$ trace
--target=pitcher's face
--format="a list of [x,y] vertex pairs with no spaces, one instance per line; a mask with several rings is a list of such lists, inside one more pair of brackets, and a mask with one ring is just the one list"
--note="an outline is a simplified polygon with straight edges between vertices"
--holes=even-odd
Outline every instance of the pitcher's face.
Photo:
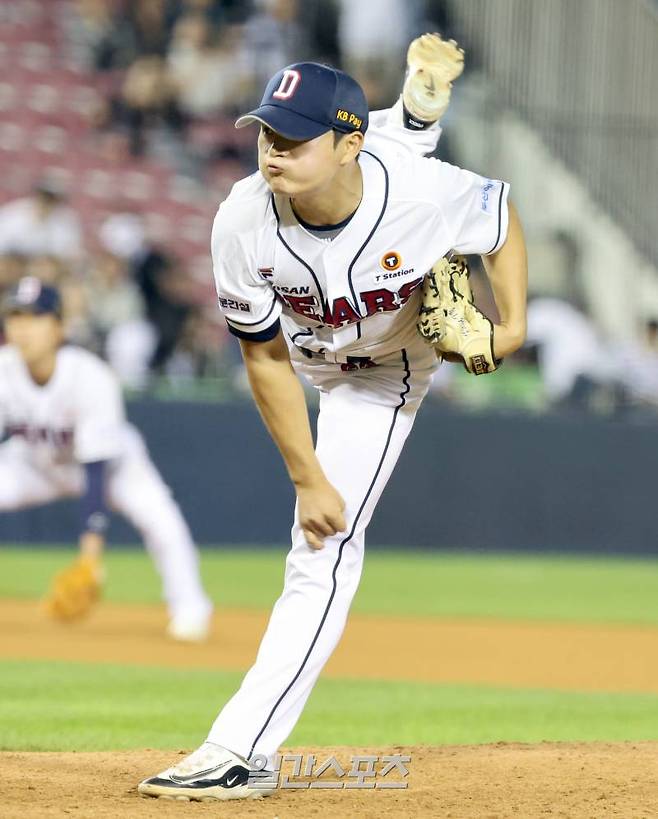
[[284,137],[265,125],[261,125],[258,143],[259,169],[273,193],[286,195],[290,197],[299,196],[328,188],[341,167],[357,155],[358,151],[350,155],[347,140],[343,138],[336,143],[333,131],[328,131],[312,140],[296,141]]

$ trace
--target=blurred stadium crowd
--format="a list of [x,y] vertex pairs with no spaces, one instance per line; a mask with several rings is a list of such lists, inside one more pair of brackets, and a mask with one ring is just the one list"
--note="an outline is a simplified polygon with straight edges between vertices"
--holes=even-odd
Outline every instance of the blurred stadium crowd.
[[[257,103],[268,78],[285,64],[302,59],[332,62],[359,78],[373,108],[390,105],[401,89],[407,43],[424,30],[439,30],[460,40],[445,0],[383,0],[370,4],[344,0],[14,0],[0,4],[0,290],[27,273],[62,288],[68,337],[109,359],[127,389],[148,390],[161,383],[182,385],[193,392],[200,379],[216,379],[233,391],[240,382],[239,354],[216,310],[208,249],[212,216],[234,181],[255,169],[254,134],[233,129],[234,116]],[[649,319],[644,333],[625,345],[608,345],[583,309],[554,295],[531,304],[528,349],[484,388],[448,366],[436,380],[436,393],[443,398],[472,403],[494,402],[503,384],[504,401],[542,407],[547,405],[610,412],[632,405],[658,406],[658,323]],[[450,159],[450,124],[437,153]],[[466,59],[477,63],[477,55],[470,51]]]

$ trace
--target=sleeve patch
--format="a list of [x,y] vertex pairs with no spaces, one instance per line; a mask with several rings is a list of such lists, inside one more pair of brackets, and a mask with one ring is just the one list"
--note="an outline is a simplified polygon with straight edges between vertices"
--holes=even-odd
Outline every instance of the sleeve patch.
[[226,309],[238,310],[247,313],[251,313],[251,304],[245,301],[241,301],[220,296],[218,299],[219,304],[221,308]]
[[491,192],[495,190],[496,184],[491,179],[487,179],[481,187],[480,194],[480,207],[483,212],[488,213],[492,213],[492,196]]

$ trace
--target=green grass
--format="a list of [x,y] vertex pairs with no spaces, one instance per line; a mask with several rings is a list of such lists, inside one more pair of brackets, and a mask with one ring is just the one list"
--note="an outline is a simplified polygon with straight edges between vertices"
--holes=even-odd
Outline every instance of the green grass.
[[[658,739],[658,695],[562,692],[403,682],[321,679],[289,744],[440,744],[502,741]],[[658,623],[658,570],[650,560],[590,559],[556,557],[370,552],[354,609],[360,613],[428,616],[525,618],[583,622]],[[0,661],[0,748],[15,750],[85,750],[141,747],[192,748],[202,740],[219,708],[237,687],[242,675],[237,673],[37,661]],[[221,606],[268,609],[282,586],[285,549],[204,551],[203,576],[212,596]],[[72,550],[1,548],[0,553],[0,597],[36,597],[42,594],[54,572],[72,558]],[[160,599],[159,581],[143,550],[109,552],[106,600],[155,603]]]
[[[553,557],[516,555],[476,555],[373,551],[367,554],[363,580],[354,604],[355,613],[460,617],[489,617],[567,621],[658,624],[658,564],[647,559]],[[285,549],[260,550],[234,549],[205,550],[202,560],[204,581],[212,597],[220,606],[268,609],[282,588]],[[0,552],[0,597],[37,597],[42,595],[54,571],[71,560],[71,550],[2,548]],[[159,584],[153,566],[142,550],[115,550],[107,555],[108,581],[105,599],[123,602],[157,602],[160,598]]]
[[[471,744],[497,741],[586,740],[629,740],[658,739],[658,695],[602,694],[514,690],[484,687],[326,679],[319,682],[298,725],[286,744],[297,745]],[[141,748],[185,749],[195,747],[203,740],[220,706],[239,684],[240,674],[68,663],[7,661],[0,663],[0,750],[95,750]]]

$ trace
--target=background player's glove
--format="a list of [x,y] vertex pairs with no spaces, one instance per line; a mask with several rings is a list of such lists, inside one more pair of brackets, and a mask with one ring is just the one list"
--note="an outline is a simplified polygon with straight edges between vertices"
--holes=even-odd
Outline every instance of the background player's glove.
[[91,557],[83,556],[55,576],[45,602],[45,607],[48,614],[55,619],[62,621],[71,621],[84,617],[99,598],[102,584],[102,573],[99,561]]
[[419,332],[424,339],[435,346],[437,353],[449,360],[456,356],[463,361],[465,368],[471,373],[477,375],[493,372],[501,362],[495,358],[493,350],[493,324],[475,305],[469,281],[470,272],[466,260],[459,256],[453,256],[450,262],[446,257],[439,260],[425,278],[423,288],[422,303],[417,324]]

